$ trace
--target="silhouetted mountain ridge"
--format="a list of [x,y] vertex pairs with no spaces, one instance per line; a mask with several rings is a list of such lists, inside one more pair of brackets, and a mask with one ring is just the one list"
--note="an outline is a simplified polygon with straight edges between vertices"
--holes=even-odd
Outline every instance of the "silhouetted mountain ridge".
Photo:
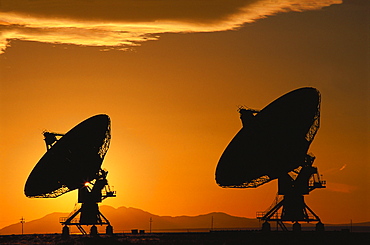
[[[123,207],[116,208],[105,205],[101,205],[100,210],[104,216],[108,218],[114,228],[114,232],[128,232],[133,229],[144,230],[149,231],[150,227],[150,218],[152,221],[152,231],[167,230],[205,229],[218,228],[232,228],[259,227],[259,221],[255,219],[251,219],[233,216],[220,212],[216,212],[194,216],[163,216],[155,215],[137,208],[127,207],[121,206]],[[24,224],[24,233],[31,234],[54,233],[60,233],[62,227],[58,220],[62,217],[67,217],[70,213],[64,213],[56,212],[47,215],[39,219],[29,221]],[[21,224],[18,223],[7,226],[0,230],[0,235],[9,234],[21,234]],[[72,228],[70,232],[77,232],[77,229]]]
[[[149,231],[150,227],[150,219],[153,232],[164,231],[184,231],[201,230],[206,231],[212,229],[259,229],[261,225],[260,220],[242,217],[238,217],[220,212],[215,212],[193,216],[163,216],[155,215],[137,208],[127,207],[123,207],[116,208],[105,205],[101,205],[100,209],[104,216],[108,218],[114,228],[114,232],[118,233],[125,232],[129,232],[133,229],[144,230]],[[29,221],[24,224],[24,234],[31,234],[61,233],[62,226],[59,222],[60,217],[67,217],[70,213],[64,213],[56,212],[47,215],[39,219]],[[17,234],[21,234],[21,224],[19,223],[7,226],[0,230],[0,235]],[[351,224],[354,226],[370,227],[370,222],[362,222],[364,223]],[[77,227],[71,226],[71,233],[78,232]],[[348,224],[343,225],[330,225],[332,226],[349,228]],[[104,232],[104,227],[99,227],[100,232]],[[314,224],[309,225],[314,227]]]

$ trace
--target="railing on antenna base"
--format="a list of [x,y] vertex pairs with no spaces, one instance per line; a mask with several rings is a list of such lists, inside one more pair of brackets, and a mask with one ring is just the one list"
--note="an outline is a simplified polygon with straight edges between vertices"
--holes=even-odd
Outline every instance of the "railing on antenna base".
[[[69,217],[60,217],[59,219],[59,223],[60,223],[64,224]],[[71,222],[72,223],[79,223],[79,218],[74,218],[76,219],[72,219]]]

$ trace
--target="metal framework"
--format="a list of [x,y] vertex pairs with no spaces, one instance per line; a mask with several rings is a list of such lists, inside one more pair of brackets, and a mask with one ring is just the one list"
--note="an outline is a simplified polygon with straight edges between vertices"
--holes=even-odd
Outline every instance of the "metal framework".
[[111,128],[110,124],[109,124],[105,133],[105,137],[103,141],[103,143],[100,148],[98,153],[101,159],[103,159],[104,158],[106,153],[107,153],[110,143],[111,137]]
[[316,114],[313,119],[312,124],[310,128],[305,137],[308,142],[312,142],[320,126],[320,110],[321,100],[321,96],[318,97],[319,101],[317,106],[317,110]]
[[230,188],[255,188],[264,184],[271,181],[272,180],[269,176],[265,175],[258,178],[254,179],[251,181],[244,183],[240,185],[223,186],[221,187]]
[[82,203],[79,208],[75,208],[68,217],[62,218],[60,219],[60,223],[64,226],[62,232],[62,236],[69,236],[69,226],[74,225],[80,230],[82,234],[86,235],[87,233],[83,227],[83,224],[87,226],[92,225],[90,232],[91,235],[98,235],[96,225],[106,225],[106,234],[111,235],[113,234],[113,229],[110,223],[106,217],[99,211],[98,203],[109,197],[116,197],[116,192],[112,190],[108,184],[106,177],[107,172],[101,169],[100,169],[97,179],[91,182],[86,182],[85,185],[78,190],[78,203]]
[[[46,146],[47,150],[50,150],[53,145],[58,141],[60,137],[66,135],[64,134],[57,133],[45,131],[43,133],[44,139]],[[57,137],[58,135],[58,139]]]
[[36,196],[31,197],[33,198],[55,198],[60,196],[70,191],[71,191],[66,185],[62,185],[62,187],[53,191],[49,193],[44,194]]
[[278,178],[279,184],[279,191],[276,199],[272,206],[264,212],[257,212],[257,218],[265,222],[263,226],[263,230],[269,230],[270,226],[266,223],[270,221],[276,221],[283,231],[288,231],[284,223],[288,221],[294,223],[293,230],[301,230],[299,221],[308,222],[318,222],[316,227],[318,231],[324,228],[319,217],[304,201],[304,195],[308,195],[312,190],[319,188],[326,188],[326,181],[322,180],[321,179],[318,173],[317,168],[312,166],[315,157],[307,155],[305,164],[297,170],[294,170],[292,174],[284,177]]

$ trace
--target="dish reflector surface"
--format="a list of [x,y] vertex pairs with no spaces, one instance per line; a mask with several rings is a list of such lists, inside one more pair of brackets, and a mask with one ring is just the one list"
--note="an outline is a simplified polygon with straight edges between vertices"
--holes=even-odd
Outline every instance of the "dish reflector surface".
[[42,197],[47,198],[60,196],[65,193],[83,186],[86,181],[91,181],[95,179],[100,168],[105,155],[109,147],[111,135],[110,134],[110,119],[107,115],[101,114],[87,119],[76,126],[69,131],[54,144],[43,156],[36,165],[29,176],[25,185],[25,195],[28,197]]
[[216,170],[216,182],[223,187],[230,187],[243,188],[256,187],[270,181],[299,167],[304,161],[309,147],[319,127],[320,111],[320,92],[314,88],[306,87],[289,92],[277,99],[268,105],[255,116],[243,122],[243,127],[231,141],[220,158]]

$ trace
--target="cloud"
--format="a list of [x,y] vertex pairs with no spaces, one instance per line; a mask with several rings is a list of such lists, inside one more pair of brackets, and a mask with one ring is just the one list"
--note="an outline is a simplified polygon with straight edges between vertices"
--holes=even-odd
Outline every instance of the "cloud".
[[158,39],[160,33],[170,33],[209,32],[223,31],[235,29],[247,23],[281,12],[314,10],[335,4],[341,4],[342,0],[215,0],[110,0],[11,0],[7,1],[0,1],[0,54],[9,46],[9,41],[16,39],[50,43],[55,43],[114,48],[122,48],[139,45],[145,41]]
[[343,174],[339,172],[342,171],[347,168],[347,164],[343,164],[342,166],[338,164],[342,164],[340,163],[339,163],[335,165],[338,165],[336,166],[335,167],[320,171],[323,175],[328,175],[326,176],[332,175],[334,175]]
[[346,193],[350,193],[358,189],[356,186],[352,186],[347,184],[337,183],[336,183],[331,182],[327,184],[327,190],[337,192]]

